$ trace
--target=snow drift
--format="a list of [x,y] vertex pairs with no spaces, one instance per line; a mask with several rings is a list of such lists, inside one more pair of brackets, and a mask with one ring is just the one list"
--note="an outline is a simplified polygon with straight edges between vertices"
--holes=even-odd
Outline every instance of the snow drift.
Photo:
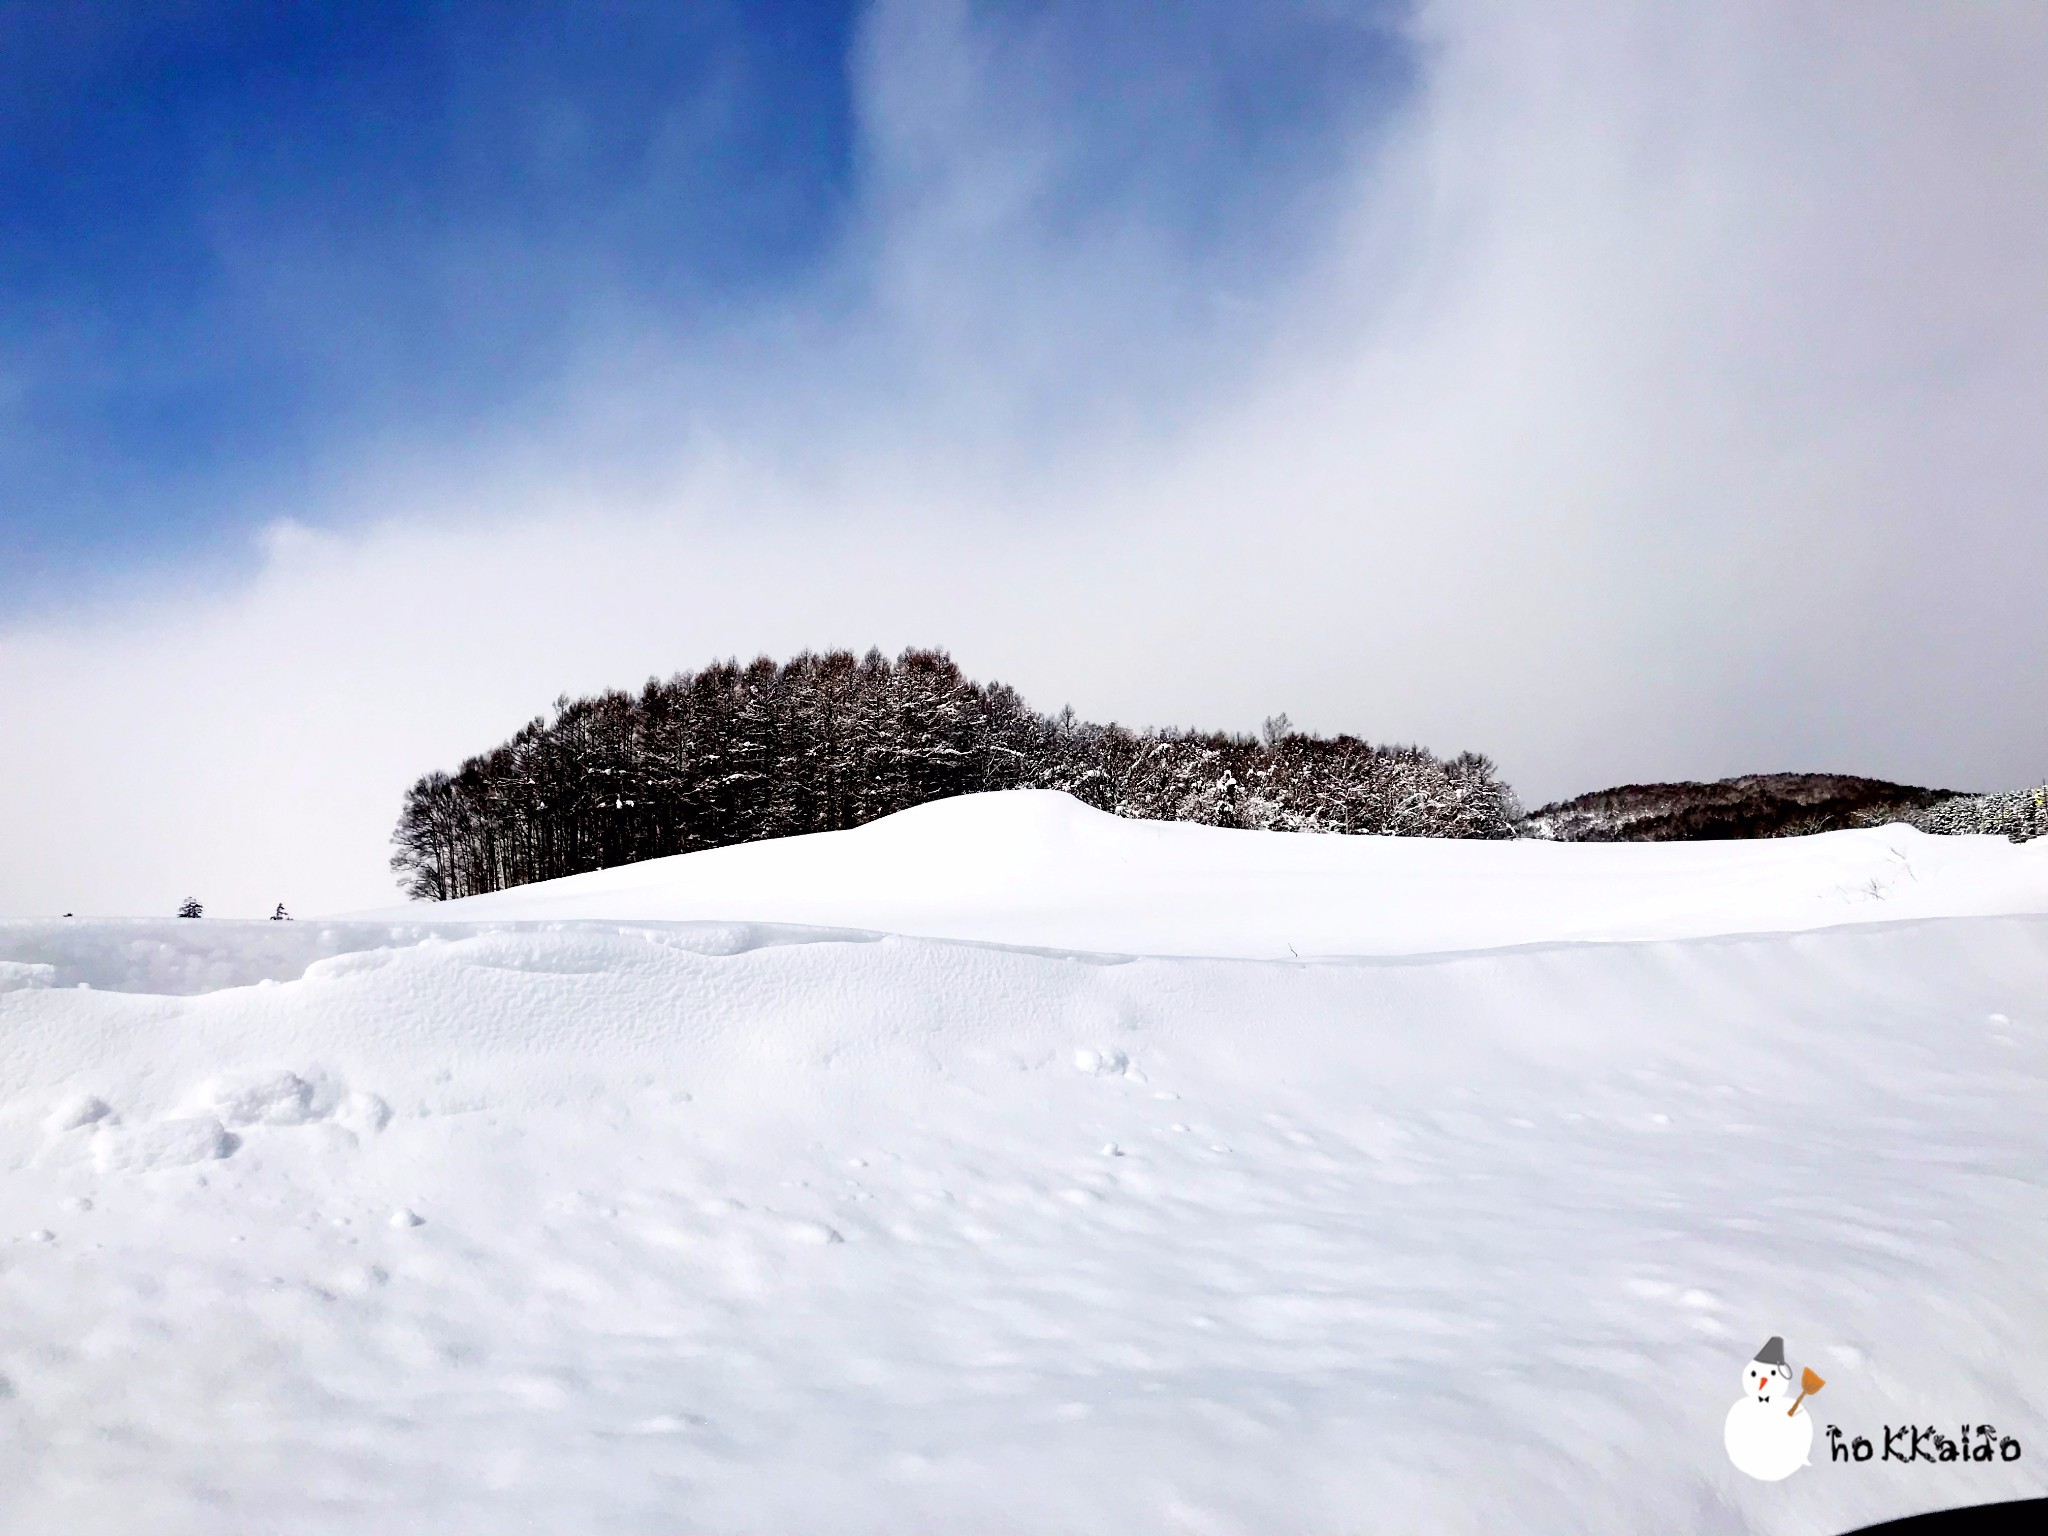
[[[2048,1072],[2048,937],[2035,850],[1885,831],[1738,849],[1416,846],[1100,823],[1039,796],[925,808],[859,832],[691,856],[375,922],[0,924],[0,1530],[150,1531],[1830,1531],[1934,1506],[2038,1493],[2048,1341],[2037,1279],[2048,1259],[2040,1105]],[[1721,1429],[1743,1363],[1773,1333],[1829,1380],[1815,1416],[1855,1434],[1906,1421],[1993,1423],[2027,1445],[2013,1465],[1816,1464],[1768,1486],[1729,1465]],[[1345,958],[1246,959],[1288,942]]]
[[941,800],[847,831],[752,843],[654,860],[381,915],[394,918],[752,920],[845,927],[1041,947],[1143,954],[1260,957],[1412,954],[1543,942],[1685,937],[1808,929],[1862,921],[2048,911],[2048,843],[2017,848],[1998,837],[1935,837],[1902,825],[1802,838],[1634,846],[1299,835],[1117,818],[1057,792],[1022,790]]

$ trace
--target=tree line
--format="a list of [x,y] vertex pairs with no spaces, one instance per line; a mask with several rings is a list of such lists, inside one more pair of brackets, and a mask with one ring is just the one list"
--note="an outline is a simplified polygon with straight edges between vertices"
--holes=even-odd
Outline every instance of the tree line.
[[1793,837],[1903,823],[1933,834],[1997,834],[2019,843],[2048,835],[2048,786],[1986,794],[1971,794],[1849,775],[1818,773],[1776,773],[1743,776],[1706,783],[1691,781],[1625,785],[1538,807],[1523,817],[1518,830],[1522,836],[1563,841],[1677,841]]
[[2014,842],[2024,842],[2048,836],[2048,783],[2034,788],[1951,798],[1904,818],[1925,832],[1948,835],[2000,835]]
[[627,691],[557,701],[552,717],[535,717],[502,745],[419,780],[406,792],[390,862],[408,896],[450,899],[661,856],[780,836],[845,829],[930,801],[973,792],[1035,787],[1061,790],[1114,815],[1230,827],[1377,835],[1500,838],[1516,836],[1517,802],[1488,758],[1300,733],[1279,716],[1260,735],[1133,729],[1033,711],[1009,685],[969,680],[943,650],[909,649],[899,656],[804,653],[789,661],[722,662]]

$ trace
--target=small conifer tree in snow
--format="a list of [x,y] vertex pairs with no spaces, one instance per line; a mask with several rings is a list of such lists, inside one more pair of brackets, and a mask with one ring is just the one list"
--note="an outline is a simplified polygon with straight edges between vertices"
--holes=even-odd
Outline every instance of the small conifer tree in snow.
[[180,905],[177,911],[178,918],[195,919],[201,918],[203,914],[203,907],[199,900],[193,897],[188,897]]

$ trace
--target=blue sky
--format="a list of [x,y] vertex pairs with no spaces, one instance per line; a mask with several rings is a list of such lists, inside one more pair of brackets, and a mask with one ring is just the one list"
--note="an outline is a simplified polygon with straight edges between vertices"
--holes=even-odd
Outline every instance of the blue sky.
[[[159,563],[246,559],[250,529],[278,519],[331,520],[322,485],[362,454],[546,416],[565,380],[651,342],[676,355],[800,315],[857,311],[868,301],[863,245],[876,180],[856,93],[865,17],[858,5],[779,0],[580,4],[264,4],[195,0],[178,5],[0,5],[0,609],[43,606]],[[1036,194],[1038,227],[1134,220],[1173,250],[1177,282],[1258,287],[1302,236],[1289,199],[1336,166],[1362,124],[1386,118],[1412,88],[1416,61],[1391,9],[1300,3],[1053,3],[967,8],[963,24],[994,54],[988,107],[1059,124],[1058,165]],[[665,402],[679,418],[709,404],[686,394]]]
[[0,4],[0,721],[0,822],[0,912],[169,912],[188,893],[224,914],[387,905],[387,842],[406,784],[498,741],[553,701],[735,656],[936,644],[1043,708],[1131,724],[1249,730],[1282,710],[1305,729],[1490,753],[1529,803],[1621,783],[1811,769],[1992,790],[2048,777],[2048,604],[2048,94],[2048,8],[1799,0],[1688,7],[1661,0],[870,1],[858,8],[758,5]]

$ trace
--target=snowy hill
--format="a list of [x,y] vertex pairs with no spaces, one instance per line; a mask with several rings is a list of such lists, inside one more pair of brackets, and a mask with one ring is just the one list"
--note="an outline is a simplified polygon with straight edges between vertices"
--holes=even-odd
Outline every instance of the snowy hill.
[[2048,911],[2048,846],[2015,846],[1998,838],[1937,838],[1900,825],[1807,838],[1635,846],[1294,835],[1116,818],[1056,792],[1026,790],[942,800],[848,831],[752,843],[630,865],[446,903],[402,907],[365,916],[415,920],[749,920],[840,927],[1041,947],[1140,954],[1262,957],[1417,954],[1557,941],[1697,937],[1728,933],[1794,931],[1862,921]]
[[[1830,1532],[1919,1509],[2042,1492],[2048,1208],[2040,1109],[2048,1083],[2048,923],[2043,849],[1886,830],[1769,844],[1564,846],[1377,842],[1113,822],[1052,796],[1012,795],[935,805],[853,832],[721,850],[385,917],[319,923],[0,923],[0,1531],[184,1532]],[[1750,1355],[1771,1334],[1827,1379],[1814,1416],[1875,1439],[1884,1423],[1989,1423],[2025,1442],[2016,1464],[1828,1464],[1757,1484],[1729,1465],[1720,1430]]]

